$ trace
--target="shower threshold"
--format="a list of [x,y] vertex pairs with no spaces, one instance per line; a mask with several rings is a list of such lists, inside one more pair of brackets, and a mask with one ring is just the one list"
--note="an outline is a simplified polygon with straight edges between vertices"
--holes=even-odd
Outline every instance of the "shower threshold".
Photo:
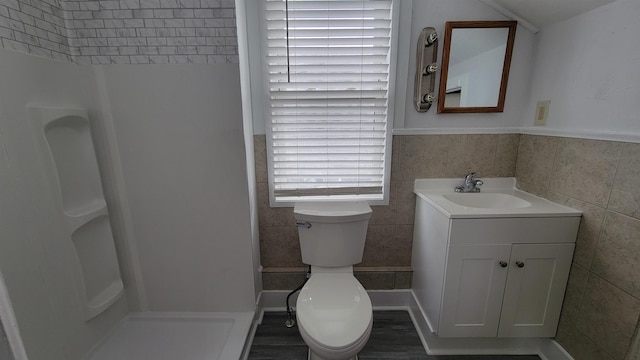
[[254,312],[192,313],[172,313],[151,312],[131,314],[119,322],[114,328],[84,359],[89,360],[198,360],[239,359],[241,355],[254,316]]

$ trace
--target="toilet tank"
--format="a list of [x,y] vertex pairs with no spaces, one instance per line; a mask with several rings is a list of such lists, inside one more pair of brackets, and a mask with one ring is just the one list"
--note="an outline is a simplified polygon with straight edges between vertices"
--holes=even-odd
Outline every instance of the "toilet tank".
[[327,267],[340,267],[353,265],[362,262],[368,222],[373,212],[366,202],[316,202],[314,203],[295,203],[294,214],[298,225],[302,262],[309,265]]

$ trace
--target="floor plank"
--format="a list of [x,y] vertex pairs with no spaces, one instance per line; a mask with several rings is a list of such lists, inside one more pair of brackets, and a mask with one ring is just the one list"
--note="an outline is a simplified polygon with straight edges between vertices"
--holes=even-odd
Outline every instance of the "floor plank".
[[[431,356],[427,355],[424,349],[409,315],[406,311],[374,311],[374,324],[370,338],[366,346],[359,354],[359,360],[379,360],[383,359],[396,360],[541,360],[537,355],[519,356],[503,356],[493,355],[471,356]],[[286,318],[286,312],[268,312],[264,314],[262,323],[258,326],[253,342],[248,359],[253,360],[306,360],[307,348],[298,331],[297,327],[287,328],[284,325]]]

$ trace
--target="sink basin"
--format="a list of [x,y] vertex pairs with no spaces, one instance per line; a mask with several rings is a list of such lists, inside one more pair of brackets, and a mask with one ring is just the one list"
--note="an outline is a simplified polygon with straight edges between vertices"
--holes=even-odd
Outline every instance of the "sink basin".
[[509,194],[497,193],[457,193],[453,194],[447,194],[443,195],[444,198],[459,205],[468,207],[477,208],[500,209],[525,208],[532,205],[530,202],[515,196]]
[[465,180],[460,178],[451,178],[447,179],[415,179],[414,193],[448,218],[477,218],[538,217],[553,217],[580,216],[582,212],[552,202],[548,200],[520,190],[516,188],[516,182],[514,178],[482,178],[484,184],[479,193],[460,193],[454,192],[454,188],[460,185]]

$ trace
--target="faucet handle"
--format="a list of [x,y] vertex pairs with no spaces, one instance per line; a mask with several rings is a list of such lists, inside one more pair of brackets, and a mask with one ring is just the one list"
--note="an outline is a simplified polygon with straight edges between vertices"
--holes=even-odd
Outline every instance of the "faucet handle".
[[468,184],[472,183],[474,181],[476,173],[474,172],[469,172],[465,177],[465,183]]

